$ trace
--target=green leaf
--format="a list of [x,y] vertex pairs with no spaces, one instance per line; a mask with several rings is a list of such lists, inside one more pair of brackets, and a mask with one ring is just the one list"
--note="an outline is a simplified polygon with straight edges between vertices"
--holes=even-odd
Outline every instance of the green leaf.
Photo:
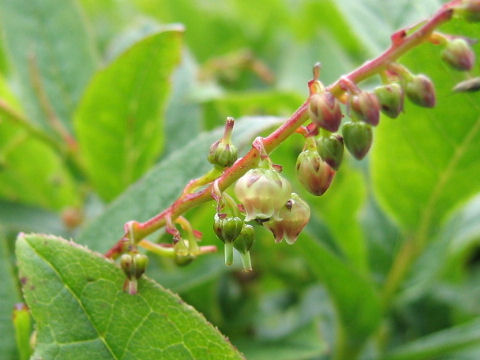
[[239,347],[245,354],[249,360],[297,360],[317,358],[327,352],[327,346],[320,336],[319,330],[314,321],[309,324],[299,329],[290,335],[280,340],[274,341],[262,341],[254,342],[244,339],[236,341]]
[[305,235],[296,243],[315,275],[323,281],[337,310],[341,329],[339,340],[342,344],[342,348],[349,353],[356,353],[370,334],[376,329],[381,317],[381,309],[379,298],[370,282],[348,265],[335,256],[320,243]]
[[402,294],[403,300],[407,299],[410,301],[417,299],[422,295],[436,289],[438,285],[438,281],[442,274],[448,274],[454,272],[452,268],[452,261],[463,268],[464,266],[464,256],[468,254],[470,249],[474,248],[480,238],[480,195],[479,194],[463,207],[452,213],[433,242],[427,248],[413,268],[412,273],[406,284],[405,288]]
[[346,21],[352,29],[355,29],[356,36],[361,40],[371,56],[375,56],[388,47],[390,39],[389,35],[403,27],[413,24],[429,16],[440,7],[440,0],[425,0],[420,2],[416,1],[406,0],[387,1],[381,0],[365,0],[361,1],[353,0],[340,0],[335,3],[339,10],[344,16]]
[[[420,108],[410,103],[406,104],[405,113],[398,122],[383,118],[376,132],[372,157],[372,173],[374,188],[382,206],[409,232],[415,232],[419,242],[423,242],[444,218],[447,213],[460,203],[480,190],[480,182],[473,180],[480,171],[478,156],[480,152],[480,107],[478,106],[479,94],[452,94],[451,89],[455,84],[463,79],[459,73],[449,69],[439,58],[439,49],[430,45],[424,45],[412,51],[402,62],[414,72],[423,72],[432,78],[436,88],[437,98],[437,106],[433,109]],[[448,30],[459,33],[466,33],[477,38],[480,32],[470,26],[467,31],[456,28]]]
[[358,217],[366,198],[365,183],[361,173],[353,170],[347,166],[343,166],[341,171],[337,172],[331,187],[321,199],[316,199],[311,202],[313,208],[320,218],[324,220],[342,251],[353,265],[361,271],[367,271],[367,253],[364,238]]
[[[188,181],[201,175],[210,169],[211,165],[206,159],[210,145],[221,137],[223,129],[218,129],[211,132],[201,134],[187,145],[182,147],[160,162],[144,177],[120,196],[104,213],[89,225],[79,236],[78,241],[98,251],[105,251],[117,241],[119,240],[123,233],[123,224],[130,220],[144,221],[153,216],[168,206],[177,198]],[[245,147],[251,139],[262,131],[279,124],[280,119],[273,117],[254,117],[250,118],[240,119],[236,122],[233,134],[233,141],[240,149]]]
[[63,234],[67,231],[62,223],[59,215],[53,212],[36,207],[0,200],[0,227],[8,231],[14,231],[51,233],[59,235]]
[[[0,196],[11,201],[16,201],[51,209],[60,209],[67,206],[78,206],[80,202],[79,196],[76,190],[74,180],[66,169],[64,163],[58,154],[49,146],[18,125],[9,115],[0,109]],[[21,114],[18,109],[17,103],[4,80],[0,75],[0,98],[8,102],[8,106]],[[2,207],[2,212],[8,210]]]
[[80,9],[74,0],[1,0],[0,5],[0,19],[2,28],[5,34],[7,47],[11,65],[19,79],[21,100],[30,118],[43,127],[51,130],[45,109],[45,104],[41,104],[37,83],[40,83],[41,91],[54,112],[67,128],[71,128],[71,116],[95,67],[95,54],[85,27]]
[[418,339],[408,344],[399,347],[391,351],[384,359],[387,360],[413,360],[432,359],[438,356],[448,354],[454,351],[462,349],[469,346],[480,344],[480,318],[476,320],[434,333]]
[[15,342],[14,331],[12,319],[12,315],[15,303],[20,302],[20,295],[15,276],[13,260],[7,238],[0,233],[0,272],[2,275],[2,279],[0,289],[0,335],[0,347],[2,350],[2,359],[9,360],[13,360],[18,358]]
[[149,36],[138,42],[117,58],[104,69],[97,73],[89,85],[75,114],[75,128],[77,132],[81,152],[85,160],[88,175],[100,195],[107,200],[111,200],[142,175],[153,164],[163,145],[164,141],[162,112],[169,88],[169,77],[179,61],[182,30],[173,28]]
[[122,286],[125,278],[123,272],[111,262],[71,242],[58,238],[39,235],[21,235],[17,241],[16,251],[21,275],[24,279],[23,291],[28,305],[36,322],[37,340],[34,356],[38,358],[107,359],[133,358],[150,359],[168,358],[175,359],[219,359],[242,359],[241,355],[224,337],[197,312],[178,297],[147,278],[139,279],[139,293],[133,296],[122,292]]

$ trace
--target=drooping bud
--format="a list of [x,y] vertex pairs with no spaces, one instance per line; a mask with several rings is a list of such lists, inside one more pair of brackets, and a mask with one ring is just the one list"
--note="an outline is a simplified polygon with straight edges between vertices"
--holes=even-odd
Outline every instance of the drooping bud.
[[403,111],[404,99],[404,92],[400,84],[396,83],[389,84],[380,86],[375,89],[375,93],[380,104],[380,108],[383,113],[391,118],[396,118]]
[[223,217],[217,213],[214,217],[214,230],[219,239],[225,242],[233,242],[237,238],[241,231],[244,223],[243,220],[238,217],[234,216],[227,216]]
[[452,90],[455,92],[475,92],[480,90],[480,77],[476,77],[474,78],[468,79],[457,84],[455,86]]
[[278,211],[288,199],[291,192],[291,187],[288,181],[277,172],[271,165],[264,161],[262,167],[250,170],[238,180],[234,188],[236,196],[244,206],[246,213],[245,221],[249,221],[255,219],[260,219],[265,220],[275,216]]
[[374,93],[362,91],[357,94],[352,95],[350,101],[351,101],[350,106],[354,116],[361,120],[374,126],[378,125],[379,121],[380,114],[379,113],[380,109],[380,105],[378,100]]
[[304,150],[299,155],[296,162],[297,176],[299,180],[306,189],[313,194],[319,196],[326,192],[329,187],[334,176],[335,172],[326,161],[323,161],[317,150],[316,144],[313,138],[310,137],[306,139],[306,144]]
[[264,224],[273,234],[277,243],[285,239],[288,244],[293,244],[297,239],[299,235],[310,219],[310,209],[307,203],[295,193],[292,193],[290,198],[286,203],[279,213],[281,220],[272,219]]
[[226,122],[224,134],[222,138],[211,145],[208,157],[208,161],[219,168],[223,168],[231,166],[236,161],[238,156],[236,147],[232,144],[231,139],[231,135],[233,128],[234,122],[233,118],[228,117]]
[[361,160],[368,152],[371,146],[373,137],[372,130],[371,126],[365,123],[361,122],[351,122],[343,125],[342,130],[345,145],[349,151],[356,159]]
[[214,223],[213,227],[216,234],[224,243],[225,261],[225,265],[231,265],[233,262],[233,243],[238,236],[241,232],[244,225],[243,220],[236,216],[232,217],[227,216],[223,217],[217,213],[214,217]]
[[145,271],[148,264],[148,258],[146,255],[137,253],[133,256],[133,260],[135,271],[134,276],[138,279],[142,276]]
[[324,92],[312,94],[309,101],[309,116],[313,123],[322,128],[332,132],[337,131],[341,122],[342,116],[340,104],[336,97],[327,91],[322,91]]
[[135,274],[134,264],[132,255],[128,254],[123,254],[120,258],[120,263],[121,267],[125,274],[127,278],[131,279]]
[[446,46],[442,53],[442,59],[455,69],[462,71],[468,71],[472,69],[475,61],[475,55],[467,41],[461,38],[457,38],[449,41]]
[[253,245],[255,237],[255,232],[253,226],[244,223],[242,230],[239,235],[234,242],[233,245],[238,252],[240,253],[244,270],[245,271],[250,271],[252,270],[250,254],[250,250]]
[[420,106],[429,108],[434,107],[436,102],[435,91],[434,86],[431,80],[426,76],[422,74],[412,76],[412,78],[407,81],[405,91],[408,98],[414,103]]
[[339,134],[331,134],[330,136],[326,137],[323,136],[318,139],[317,143],[317,147],[319,154],[323,160],[335,170],[338,170],[343,159],[344,148],[344,144],[343,137]]
[[455,14],[456,14],[462,17],[466,20],[472,22],[476,22],[480,21],[480,0],[463,0],[460,6],[455,7]]

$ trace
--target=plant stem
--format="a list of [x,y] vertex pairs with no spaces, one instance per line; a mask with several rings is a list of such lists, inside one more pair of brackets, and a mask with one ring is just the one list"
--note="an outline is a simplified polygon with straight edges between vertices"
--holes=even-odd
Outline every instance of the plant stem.
[[[458,4],[458,0],[454,0],[446,4],[421,26],[410,34],[407,33],[411,28],[402,29],[391,36],[392,43],[389,49],[374,59],[367,62],[355,70],[339,79],[326,88],[340,99],[344,96],[345,90],[341,85],[346,81],[357,84],[363,80],[385,70],[389,64],[393,63],[402,55],[423,42],[428,40],[432,32],[441,24],[451,19],[453,12],[453,7]],[[137,242],[158,229],[165,226],[167,217],[174,219],[186,211],[199,205],[211,199],[211,194],[213,187],[213,182],[206,188],[194,193],[184,193],[169,207],[159,214],[143,223],[139,223],[135,230],[134,238]],[[309,98],[299,107],[289,119],[271,134],[265,138],[261,139],[266,152],[270,153],[292,134],[307,120]],[[259,155],[256,149],[252,148],[244,157],[240,159],[231,167],[225,170],[223,174],[219,177],[217,183],[221,191],[226,189],[250,169],[257,164]],[[122,239],[107,252],[104,256],[115,258],[122,252],[123,245],[129,234],[126,233]],[[188,190],[192,185],[187,185]]]

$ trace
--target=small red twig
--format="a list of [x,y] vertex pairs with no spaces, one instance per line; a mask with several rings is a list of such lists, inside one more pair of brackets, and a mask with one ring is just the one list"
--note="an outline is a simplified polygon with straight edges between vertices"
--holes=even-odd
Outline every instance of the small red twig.
[[[455,6],[459,4],[459,0],[454,0],[446,4],[429,19],[414,26],[399,30],[391,36],[392,44],[387,50],[373,60],[367,62],[327,87],[327,90],[342,100],[347,89],[343,86],[347,80],[350,84],[357,84],[367,78],[386,70],[388,66],[409,50],[427,40],[435,29],[443,23],[451,19]],[[125,234],[120,241],[111,248],[104,256],[115,259],[123,250],[125,242],[131,235],[138,242],[148,235],[166,225],[167,218],[175,219],[186,211],[212,199],[213,181],[207,187],[191,194],[192,182],[187,185],[186,190],[171,206],[152,218],[142,223],[136,223],[134,234]],[[307,112],[309,100],[308,98],[283,124],[267,137],[262,139],[263,145],[267,153],[271,152],[293,133],[299,132],[305,135],[305,130],[297,131],[307,119]],[[221,191],[225,190],[250,169],[258,163],[259,151],[253,147],[248,153],[223,172],[215,181]],[[410,33],[415,26],[420,26]]]

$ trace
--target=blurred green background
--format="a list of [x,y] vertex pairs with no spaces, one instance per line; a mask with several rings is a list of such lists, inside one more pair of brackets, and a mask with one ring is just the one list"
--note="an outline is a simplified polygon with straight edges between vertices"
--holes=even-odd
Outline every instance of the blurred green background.
[[[304,101],[314,62],[322,62],[321,81],[329,84],[387,48],[393,31],[431,15],[443,2],[435,0],[298,0],[228,0],[222,1],[152,0],[0,0],[0,265],[3,276],[0,291],[0,343],[3,359],[17,359],[11,319],[12,304],[21,301],[13,251],[16,234],[21,231],[59,234],[103,253],[120,238],[126,220],[144,221],[169,205],[189,180],[207,170],[206,152],[227,115],[240,119],[234,138],[244,154],[255,135],[265,133],[282,118],[286,118]],[[275,244],[270,233],[259,226],[253,252],[253,273],[242,273],[238,257],[232,269],[224,266],[221,254],[204,256],[181,268],[168,259],[151,256],[147,275],[178,294],[224,333],[250,359],[329,359],[340,347],[355,353],[360,349],[360,358],[423,359],[478,359],[480,355],[480,196],[480,160],[480,117],[478,94],[451,94],[451,87],[468,76],[451,70],[441,62],[439,48],[427,43],[400,60],[413,71],[428,74],[436,84],[438,105],[433,111],[406,104],[405,113],[395,120],[383,118],[374,135],[374,145],[368,157],[360,162],[348,156],[327,193],[318,199],[304,191],[295,176],[294,165],[303,143],[300,135],[291,136],[271,157],[283,167],[294,188],[310,204],[313,218],[295,245]],[[418,244],[418,251],[394,297],[385,296],[387,275],[405,244]],[[193,226],[204,234],[203,243],[223,247],[211,230],[215,205],[208,204],[186,213]],[[441,30],[479,38],[478,25],[455,20]],[[154,34],[169,29],[173,35],[158,40],[159,50],[148,50],[147,41],[157,41]],[[78,146],[68,147],[65,132],[76,139]],[[364,83],[367,89],[378,83],[377,79]],[[150,238],[169,241],[163,233]]]

